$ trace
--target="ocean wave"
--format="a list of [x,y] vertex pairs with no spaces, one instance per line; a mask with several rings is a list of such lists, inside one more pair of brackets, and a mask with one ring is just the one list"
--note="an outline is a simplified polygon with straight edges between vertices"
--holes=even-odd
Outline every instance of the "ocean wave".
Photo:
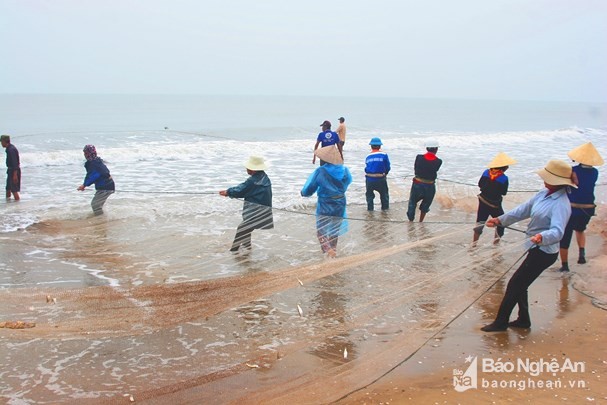
[[[160,139],[157,134],[130,134],[129,138],[125,137],[111,141],[105,139],[103,144],[97,146],[99,156],[107,162],[124,163],[176,161],[210,161],[217,160],[226,161],[229,156],[238,156],[241,161],[251,154],[267,155],[269,151],[277,149],[291,153],[311,153],[315,140],[315,134],[310,134],[310,139],[261,139],[257,141],[242,141],[235,139],[202,139],[193,135],[185,137],[181,135],[176,139],[164,133]],[[471,147],[498,146],[505,148],[524,145],[545,144],[564,140],[569,145],[595,140],[595,144],[607,134],[605,129],[571,127],[557,130],[479,133],[469,132],[414,132],[386,131],[379,133],[375,131],[352,130],[347,140],[347,150],[368,150],[368,140],[372,136],[382,136],[385,150],[423,150],[425,141],[430,138],[436,139],[443,148],[465,149]],[[47,150],[30,146],[21,152],[21,164],[23,168],[32,167],[83,165],[84,161],[81,146],[85,144],[83,139],[77,146],[59,150]]]

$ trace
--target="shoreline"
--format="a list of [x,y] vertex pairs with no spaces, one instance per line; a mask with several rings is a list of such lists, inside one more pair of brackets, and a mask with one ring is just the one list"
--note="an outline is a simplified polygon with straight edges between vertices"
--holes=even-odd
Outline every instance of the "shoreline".
[[[509,328],[507,332],[487,333],[480,331],[481,326],[490,322],[501,300],[505,286],[504,281],[496,285],[409,359],[373,383],[357,390],[336,402],[342,404],[443,403],[499,403],[503,401],[532,403],[559,403],[567,400],[574,403],[599,402],[607,400],[607,387],[603,378],[607,373],[607,357],[604,346],[605,322],[605,304],[577,289],[578,272],[600,272],[607,268],[607,250],[604,239],[595,234],[588,237],[588,245],[600,249],[585,265],[575,265],[571,274],[567,275],[558,272],[560,260],[549,268],[530,287],[530,308],[533,326],[529,329]],[[573,362],[585,362],[585,373],[566,372],[553,375],[543,373],[535,377],[520,373],[482,373],[481,358],[493,360],[493,364],[499,364],[498,359],[504,362],[533,361],[556,361],[563,366],[567,358]],[[454,369],[466,370],[466,356],[478,357],[477,388],[458,393],[454,388]],[[555,382],[553,387],[499,387],[499,383],[530,382],[542,380]],[[559,379],[562,385],[556,386]],[[483,387],[482,382],[490,384]]]
[[[21,330],[0,329],[1,354],[12,373],[6,376],[0,395],[13,401],[50,399],[54,402],[129,403],[129,394],[138,402],[151,404],[180,403],[340,403],[469,402],[521,397],[525,391],[475,389],[460,393],[453,389],[453,369],[464,369],[466,356],[512,359],[519,357],[564,361],[565,355],[587,364],[589,388],[565,394],[580,400],[606,398],[598,386],[607,364],[591,350],[601,342],[604,313],[579,291],[596,291],[603,300],[607,296],[603,270],[606,266],[605,221],[599,218],[590,223],[586,265],[572,265],[572,274],[564,277],[557,271],[557,262],[530,287],[532,330],[492,334],[481,333],[479,328],[492,319],[520,254],[521,233],[512,233],[496,247],[486,234],[479,248],[469,249],[470,230],[459,223],[439,225],[438,220],[452,218],[453,211],[436,209],[433,223],[352,223],[351,238],[342,240],[344,255],[332,260],[321,259],[273,271],[254,265],[241,273],[210,280],[125,286],[97,286],[62,290],[44,288],[3,290],[0,299],[5,314],[37,322],[36,328]],[[116,249],[113,243],[86,257],[104,261]],[[128,266],[114,261],[113,271],[128,279]],[[58,299],[56,303],[43,302],[46,294]],[[43,227],[44,234],[55,235],[54,227]],[[237,262],[245,257],[228,255],[229,260]],[[549,390],[538,394],[549,402]],[[77,234],[81,245],[88,243],[83,235]],[[310,254],[319,254],[314,242]],[[573,334],[570,329],[584,331],[583,335]],[[401,206],[390,215],[401,215]]]

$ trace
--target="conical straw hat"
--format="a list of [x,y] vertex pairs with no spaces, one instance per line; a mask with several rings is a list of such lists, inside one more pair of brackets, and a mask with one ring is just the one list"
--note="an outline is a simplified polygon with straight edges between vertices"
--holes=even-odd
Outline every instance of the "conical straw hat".
[[589,142],[584,144],[577,147],[569,152],[568,151],[568,156],[573,160],[580,163],[591,166],[600,166],[604,164],[604,160],[591,142]]
[[325,162],[338,165],[344,163],[338,149],[333,145],[320,148],[315,151],[315,155]]
[[487,166],[489,168],[497,168],[502,167],[509,166],[516,163],[516,161],[503,152],[499,152],[494,158]]
[[572,178],[572,167],[564,161],[560,160],[550,160],[543,169],[536,172],[547,184],[555,186],[562,185],[567,185],[576,188],[578,187],[573,183]]

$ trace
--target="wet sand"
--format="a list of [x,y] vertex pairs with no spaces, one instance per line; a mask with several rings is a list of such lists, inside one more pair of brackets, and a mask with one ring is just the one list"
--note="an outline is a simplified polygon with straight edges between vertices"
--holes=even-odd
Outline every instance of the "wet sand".
[[[533,329],[486,335],[477,329],[492,318],[500,302],[510,269],[520,254],[520,236],[513,231],[496,247],[487,234],[478,248],[469,250],[471,229],[458,223],[448,224],[453,212],[436,210],[430,219],[444,224],[413,224],[352,221],[351,235],[340,240],[339,255],[335,260],[321,259],[314,241],[294,256],[312,259],[287,265],[257,250],[249,254],[225,255],[210,264],[217,267],[228,262],[244,271],[223,277],[168,284],[162,273],[149,276],[151,283],[127,283],[141,271],[132,259],[138,252],[117,248],[116,234],[99,246],[78,232],[81,224],[54,224],[39,230],[48,236],[65,235],[88,248],[82,253],[68,244],[62,245],[63,258],[79,257],[89,264],[102,263],[108,279],[118,281],[116,286],[100,285],[100,281],[75,288],[6,288],[0,295],[0,316],[36,322],[36,328],[20,330],[0,329],[1,356],[0,395],[10,403],[24,401],[54,403],[129,403],[131,394],[135,402],[155,404],[174,403],[407,403],[467,403],[528,398],[528,392],[509,389],[454,391],[452,381],[452,368],[463,368],[465,356],[512,358],[521,355],[549,360],[566,356],[586,363],[587,389],[569,390],[562,395],[577,399],[594,398],[599,402],[606,396],[599,383],[604,371],[604,312],[574,288],[604,297],[604,291],[591,291],[604,279],[605,249],[599,233],[606,223],[597,220],[589,237],[587,265],[571,267],[576,272],[596,273],[590,277],[564,276],[547,270],[530,290]],[[555,392],[533,391],[550,402]],[[111,235],[123,224],[103,224]],[[281,240],[285,252],[298,241]],[[184,248],[184,256],[196,258],[196,251]],[[389,214],[403,218],[402,206]],[[148,252],[150,262],[160,254],[157,250]],[[231,236],[224,236],[217,246],[225,246]],[[276,242],[271,233],[257,235]],[[173,253],[175,245],[163,248]],[[371,218],[385,218],[376,213]]]
[[[491,322],[503,295],[506,283],[500,283],[484,295],[452,323],[430,340],[411,357],[373,383],[357,390],[337,402],[345,404],[390,404],[409,403],[432,404],[508,403],[604,403],[607,399],[607,349],[605,341],[607,331],[606,296],[607,286],[604,282],[604,273],[607,266],[605,219],[591,223],[587,249],[594,252],[588,263],[572,265],[572,274],[564,275],[556,271],[560,265],[558,261],[530,287],[530,304],[533,324],[531,329],[510,328],[507,332],[485,333],[479,330],[480,326]],[[585,372],[543,373],[535,380],[562,381],[562,387],[544,388],[522,388],[480,387],[458,393],[454,388],[453,369],[465,370],[469,365],[465,359],[469,356],[515,362],[522,359],[551,361],[555,358],[561,366],[568,359],[585,363]],[[523,373],[490,373],[483,375],[486,381],[526,381],[530,375]],[[577,260],[577,245],[573,241],[569,256],[573,263]],[[593,286],[586,280],[596,280]]]

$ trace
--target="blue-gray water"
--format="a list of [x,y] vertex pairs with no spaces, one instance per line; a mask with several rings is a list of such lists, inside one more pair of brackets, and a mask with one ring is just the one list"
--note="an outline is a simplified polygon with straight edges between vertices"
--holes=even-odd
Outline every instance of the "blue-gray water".
[[[23,173],[22,202],[0,202],[0,319],[37,322],[36,328],[26,331],[4,331],[0,393],[10,403],[113,399],[144,392],[202,378],[211,383],[200,392],[216,399],[213,382],[252,363],[279,374],[280,364],[298,364],[282,375],[260,374],[270,383],[299,373],[329,380],[333,368],[354,359],[362,367],[393,344],[388,363],[408,356],[498,279],[520,257],[523,234],[509,229],[499,246],[493,246],[491,232],[484,233],[477,249],[469,249],[474,223],[478,177],[495,154],[503,150],[519,162],[508,170],[512,192],[504,199],[506,208],[532,195],[542,184],[535,172],[553,157],[567,160],[567,150],[591,140],[606,157],[605,105],[525,102],[267,97],[131,96],[0,96],[0,122],[21,153]],[[350,231],[339,239],[337,260],[324,260],[316,239],[313,199],[300,198],[299,191],[314,167],[311,163],[313,145],[321,122],[344,115],[349,128],[344,157],[355,179],[347,193]],[[275,229],[254,232],[252,252],[233,255],[228,250],[241,214],[242,202],[221,197],[216,192],[247,179],[243,164],[250,154],[263,154],[272,165],[267,172],[273,182]],[[404,219],[413,163],[428,137],[438,139],[444,164],[439,174],[437,197],[424,224],[410,224]],[[391,210],[367,214],[364,203],[364,162],[371,136],[381,136],[394,168],[389,175]],[[109,198],[103,217],[91,217],[91,191],[76,191],[84,176],[82,146],[93,143],[115,177],[118,192]],[[540,309],[553,306],[550,302],[533,306],[541,325],[554,314]],[[603,277],[579,272],[587,286],[604,285]],[[600,204],[604,205],[605,186],[598,188]],[[492,309],[480,311],[488,321]]]

